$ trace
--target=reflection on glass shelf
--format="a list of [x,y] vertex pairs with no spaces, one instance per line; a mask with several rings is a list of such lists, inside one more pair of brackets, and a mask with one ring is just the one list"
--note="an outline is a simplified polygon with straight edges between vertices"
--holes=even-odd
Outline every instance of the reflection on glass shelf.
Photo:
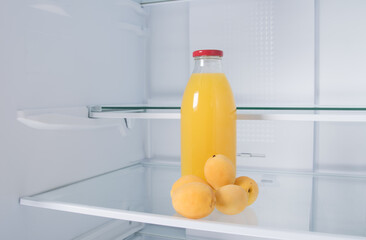
[[260,193],[257,201],[240,214],[232,216],[224,215],[215,210],[211,215],[203,219],[197,220],[186,219],[176,214],[171,204],[170,189],[175,180],[180,177],[180,169],[178,164],[165,164],[161,161],[152,161],[148,160],[141,163],[83,181],[43,193],[21,199],[21,204],[31,206],[123,220],[127,220],[151,224],[246,236],[252,236],[281,239],[293,239],[310,237],[316,239],[366,239],[365,227],[366,223],[365,213],[366,209],[366,177],[327,176],[319,174],[305,173],[248,171],[238,170],[238,175],[250,176],[258,182],[260,189]]
[[186,234],[185,229],[179,228],[174,228],[155,225],[146,225],[143,229],[136,233],[131,240],[167,240],[171,239],[178,240],[186,240]]
[[142,5],[149,4],[164,3],[175,2],[179,2],[186,1],[188,0],[142,0],[140,1]]
[[[362,106],[290,106],[237,106],[237,120],[270,120],[293,121],[317,121],[340,122],[366,122],[366,107]],[[180,119],[180,107],[176,106],[161,106],[139,105],[133,105],[129,106],[93,106],[89,107],[89,118],[115,118],[148,119]]]

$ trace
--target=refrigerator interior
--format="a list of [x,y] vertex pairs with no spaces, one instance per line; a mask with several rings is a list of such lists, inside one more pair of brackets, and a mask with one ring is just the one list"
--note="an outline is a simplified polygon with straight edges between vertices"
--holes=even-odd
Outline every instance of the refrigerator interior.
[[[179,175],[180,135],[179,120],[135,120],[113,119],[89,119],[86,106],[99,105],[130,105],[147,104],[152,106],[179,105],[193,66],[191,51],[204,48],[215,48],[224,50],[224,70],[233,89],[237,106],[311,106],[315,105],[366,106],[366,71],[363,65],[366,48],[365,14],[366,2],[359,0],[280,0],[208,0],[170,1],[148,4],[126,0],[65,0],[18,0],[0,2],[0,80],[0,107],[1,111],[0,138],[0,213],[0,239],[98,239],[110,239],[126,237],[133,239],[195,238],[228,239],[227,235],[192,229],[185,230],[138,223],[23,206],[19,205],[19,198],[43,192],[76,182],[75,190],[61,188],[40,195],[45,199],[170,215],[174,214],[169,198],[163,198]],[[208,220],[248,225],[248,231],[256,227],[294,231],[329,233],[366,238],[366,198],[365,183],[366,165],[365,156],[366,124],[362,122],[261,121],[237,121],[237,152],[243,154],[236,159],[242,173],[252,176],[259,184],[262,194],[255,205],[240,218],[225,218],[215,213]],[[301,174],[308,172],[330,175],[326,177]],[[269,233],[261,238],[252,237],[247,239],[271,239]],[[158,233],[144,235],[143,231]],[[276,207],[268,205],[270,199]],[[258,156],[249,157],[247,152]]]
[[[144,38],[138,34],[136,26],[145,22],[144,13],[135,11],[134,5],[108,1],[53,1],[24,0],[20,1],[0,1],[1,28],[1,85],[0,89],[1,107],[1,124],[0,211],[0,239],[71,239],[105,222],[107,219],[50,211],[37,210],[19,206],[19,197],[44,191],[120,168],[125,165],[144,158],[144,144],[145,134],[144,127],[137,125],[126,133],[121,120],[106,124],[103,122],[96,126],[88,123],[86,106],[102,102],[110,104],[127,103],[139,103],[144,101],[144,61]],[[19,111],[28,109],[46,109],[50,118],[66,120],[72,124],[77,123],[73,128],[61,130],[54,129],[42,130],[44,125],[37,126],[38,129],[31,128],[17,121]],[[63,118],[64,112],[72,113],[71,118]],[[64,109],[59,113],[54,113],[53,109]],[[32,125],[32,120],[27,122]]]

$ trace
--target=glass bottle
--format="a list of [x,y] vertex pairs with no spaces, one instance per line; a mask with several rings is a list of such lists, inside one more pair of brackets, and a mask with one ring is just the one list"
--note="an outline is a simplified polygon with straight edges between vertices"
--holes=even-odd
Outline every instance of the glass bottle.
[[232,91],[228,81],[222,70],[222,62],[223,52],[219,50],[200,50],[193,52],[195,63],[193,72],[189,80],[184,93],[181,109],[181,170],[182,176],[187,175],[195,175],[204,179],[204,166],[207,160],[214,155],[222,154],[229,158],[236,167],[236,107]]

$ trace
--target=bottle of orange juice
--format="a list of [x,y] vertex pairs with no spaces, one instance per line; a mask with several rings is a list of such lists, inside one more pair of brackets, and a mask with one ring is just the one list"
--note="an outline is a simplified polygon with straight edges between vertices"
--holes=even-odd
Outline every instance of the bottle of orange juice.
[[182,176],[187,175],[195,175],[204,179],[204,165],[209,158],[216,154],[223,154],[233,161],[236,167],[236,107],[232,91],[228,81],[222,70],[222,63],[223,52],[220,50],[199,50],[193,52],[195,63],[193,72],[189,80],[184,93],[181,109],[181,170]]

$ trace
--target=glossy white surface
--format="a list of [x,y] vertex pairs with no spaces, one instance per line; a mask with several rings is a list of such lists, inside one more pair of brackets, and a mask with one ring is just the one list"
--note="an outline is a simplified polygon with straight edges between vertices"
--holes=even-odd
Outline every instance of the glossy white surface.
[[[48,239],[61,240],[70,239],[102,223],[105,219],[44,210],[36,211],[19,206],[19,196],[32,194],[118,168],[133,159],[140,159],[144,157],[143,146],[144,126],[129,131],[129,136],[122,136],[116,128],[85,129],[85,131],[75,131],[71,129],[41,131],[27,127],[17,121],[18,110],[46,108],[51,109],[84,106],[105,102],[113,104],[143,101],[144,72],[140,71],[143,66],[144,48],[142,47],[144,40],[134,32],[120,27],[121,22],[143,28],[145,17],[128,5],[117,5],[120,1],[108,0],[104,1],[92,0],[69,1],[51,0],[0,0],[0,7],[0,134],[0,239],[28,240]],[[79,118],[68,118],[54,114],[38,120],[46,120],[54,126],[58,124],[68,127],[82,124]],[[140,4],[134,4],[140,9]]]
[[85,130],[105,128],[113,128],[118,131],[123,135],[126,135],[126,127],[122,120],[112,119],[100,119],[96,121],[88,118],[88,107],[75,107],[73,108],[65,108],[43,109],[19,110],[17,112],[17,120],[21,123],[29,127],[41,130]]
[[366,39],[366,32],[364,27],[366,23],[366,17],[364,13],[366,6],[366,2],[359,0],[351,0],[347,1],[341,0],[319,0],[319,24],[319,62],[319,100],[320,104],[359,105],[366,103],[366,98],[365,94],[366,88],[366,84],[364,80],[366,77],[366,70],[364,67],[363,60],[366,53],[366,49],[365,45]]
[[[319,20],[318,25],[319,36],[318,75],[318,101],[320,104],[359,105],[366,103],[366,83],[364,79],[366,78],[366,69],[364,66],[364,58],[366,54],[366,15],[364,14],[366,7],[366,2],[361,0],[352,0],[348,1],[340,0],[319,0],[318,7]],[[366,126],[356,123],[334,124],[329,124],[321,123],[318,129],[319,142],[317,143],[319,147],[319,154],[318,169],[326,171],[337,171],[341,170],[366,174],[366,165],[365,158],[366,150],[363,143],[366,141]]]

